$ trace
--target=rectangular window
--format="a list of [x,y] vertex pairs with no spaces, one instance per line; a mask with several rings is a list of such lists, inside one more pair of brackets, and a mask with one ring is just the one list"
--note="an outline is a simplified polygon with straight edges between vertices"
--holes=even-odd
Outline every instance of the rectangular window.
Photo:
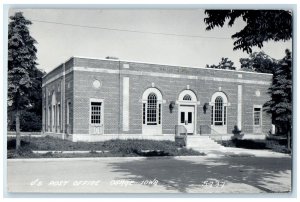
[[63,91],[64,85],[64,81],[62,80],[60,85],[61,91],[62,93]]
[[223,115],[222,109],[223,107],[222,103],[215,103],[215,125],[223,125],[222,115]]
[[259,126],[261,125],[261,108],[254,108],[254,125]]
[[44,121],[43,119],[44,123],[43,121],[44,126],[42,127],[44,127],[44,131],[48,130],[45,128],[47,128],[46,125],[47,127],[46,113],[46,107],[44,107],[43,111],[43,115]]
[[213,119],[214,112],[214,108],[215,107],[211,106],[211,125],[215,124],[214,123],[214,117]]
[[48,121],[48,122],[47,126],[49,126],[46,128],[48,128],[47,132],[48,131],[50,126],[51,124],[51,106],[49,106],[48,109],[48,119],[47,117]]
[[157,104],[156,100],[148,100],[147,113],[147,125],[157,125]]
[[161,104],[157,105],[159,106],[158,111],[159,109],[158,115],[159,113],[159,124],[161,124]]
[[49,127],[51,123],[51,108],[52,107],[48,106],[48,110],[46,111],[48,111],[47,116],[47,127]]
[[145,117],[145,113],[146,103],[143,103],[143,124],[145,124],[146,118]]
[[100,102],[91,102],[91,124],[101,124],[101,111],[102,103]]
[[228,107],[224,106],[224,125],[226,125],[226,120],[227,112],[227,108]]
[[61,115],[61,111],[60,104],[58,104],[57,107],[57,129],[60,133],[60,118],[61,120],[60,116],[61,117],[60,113]]
[[56,107],[54,104],[52,110],[53,115],[52,124],[53,131],[55,131],[55,130],[56,126],[55,128],[56,124]]
[[184,123],[185,121],[185,112],[181,112],[181,123]]
[[70,123],[70,115],[71,111],[70,113],[71,102],[69,100],[67,103],[67,125],[71,124]]
[[192,123],[192,112],[188,112],[188,123]]

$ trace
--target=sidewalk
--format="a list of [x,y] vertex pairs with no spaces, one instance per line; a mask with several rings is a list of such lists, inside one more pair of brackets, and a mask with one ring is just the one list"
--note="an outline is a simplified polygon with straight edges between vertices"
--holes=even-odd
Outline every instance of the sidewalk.
[[249,149],[238,148],[230,147],[222,147],[221,149],[211,150],[193,149],[200,152],[204,152],[207,156],[216,157],[221,156],[240,157],[271,157],[276,158],[287,157],[291,157],[291,155],[289,154],[287,154],[276,152],[269,150]]

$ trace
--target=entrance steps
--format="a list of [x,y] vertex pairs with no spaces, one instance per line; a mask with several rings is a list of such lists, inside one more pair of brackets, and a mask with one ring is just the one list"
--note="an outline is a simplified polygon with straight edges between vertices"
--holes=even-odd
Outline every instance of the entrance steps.
[[196,150],[214,150],[223,149],[226,148],[216,142],[208,136],[189,136],[188,134],[186,141],[186,147],[189,148]]

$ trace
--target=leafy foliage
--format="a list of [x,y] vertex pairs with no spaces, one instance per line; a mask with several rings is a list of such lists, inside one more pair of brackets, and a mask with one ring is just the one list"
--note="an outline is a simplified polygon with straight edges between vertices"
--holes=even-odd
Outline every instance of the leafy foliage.
[[218,65],[208,65],[207,63],[206,68],[209,68],[224,69],[235,70],[236,68],[235,66],[234,68],[234,63],[230,60],[227,58],[223,58],[222,56],[221,61]]
[[[14,150],[16,142],[14,138],[8,140],[7,145],[8,154],[8,158],[21,158],[28,157],[26,158],[49,157],[82,157],[86,156],[90,157],[103,156],[175,156],[204,155],[204,153],[197,152],[191,149],[176,147],[175,142],[169,141],[141,140],[136,139],[122,140],[119,139],[115,140],[110,140],[102,142],[74,142],[67,140],[63,140],[47,136],[36,138],[24,137],[21,142],[22,148],[21,153],[15,153],[15,150]],[[46,153],[45,155],[31,153],[35,150],[50,151],[92,151],[89,153],[84,155],[76,154],[73,155],[61,154],[62,155]],[[94,151],[107,151],[109,152],[97,153]],[[148,150],[149,152],[144,151]]]
[[272,58],[268,55],[262,51],[260,52],[255,52],[250,54],[249,58],[241,58],[240,60],[241,66],[241,70],[246,71],[258,72],[263,73],[274,73],[278,65],[278,61]]
[[[37,63],[36,62],[37,58],[36,56],[37,50],[35,46],[36,41],[30,34],[28,26],[32,24],[29,20],[25,19],[21,12],[16,12],[15,15],[10,17],[10,22],[8,28],[8,111],[9,123],[12,124],[13,122],[14,115],[22,112],[26,112],[30,114],[31,118],[26,120],[33,120],[37,121],[37,125],[40,125],[42,112],[41,102],[42,90],[41,86],[42,84],[42,77],[44,72],[36,68]],[[30,126],[31,122],[24,122],[20,124]],[[33,117],[35,113],[37,117]]]
[[264,105],[265,109],[268,113],[272,114],[272,122],[281,128],[280,129],[286,132],[290,130],[291,122],[292,114],[291,116],[292,104],[292,58],[290,50],[286,50],[286,56],[281,60],[276,60],[272,58],[263,52],[257,52],[250,54],[250,58],[242,58],[240,59],[242,70],[248,71],[252,71],[264,73],[273,73],[273,79],[272,84],[268,92],[271,96],[271,100],[270,100]]
[[266,143],[262,141],[252,140],[242,139],[244,140],[238,139],[232,139],[232,141],[237,148],[255,149],[267,149],[266,147]]
[[252,53],[252,47],[256,46],[260,48],[263,47],[263,42],[266,42],[270,40],[279,41],[283,40],[284,41],[289,40],[292,36],[292,15],[291,11],[281,10],[205,10],[205,14],[209,16],[203,20],[207,25],[206,30],[211,30],[217,27],[223,27],[228,20],[228,26],[232,26],[237,18],[241,17],[247,24],[242,30],[232,35],[232,39],[235,39],[234,46],[234,50],[241,49],[248,53]]
[[[20,129],[21,131],[32,132],[37,132],[41,131],[42,125],[42,121],[41,123],[42,117],[42,116],[34,112],[30,112],[29,110],[24,110],[20,116]],[[16,124],[15,119],[10,120],[12,121],[9,126],[9,130],[14,131],[16,127]]]
[[267,112],[272,114],[274,123],[281,126],[285,126],[286,131],[291,131],[292,109],[292,55],[290,51],[286,49],[286,55],[283,59],[279,61],[278,66],[274,72],[274,75],[272,85],[269,90],[269,94],[271,95],[271,100],[267,102],[264,106]]
[[29,97],[32,91],[33,82],[30,76],[30,72],[35,68],[36,64],[36,54],[37,50],[34,44],[37,42],[31,37],[27,26],[32,23],[23,17],[22,13],[18,12],[14,16],[10,17],[11,21],[9,24],[8,35],[8,97],[11,104],[11,108],[14,110],[18,109],[19,110],[24,109],[31,104]]
[[272,139],[268,139],[268,138],[264,140],[259,140],[241,139],[223,140],[224,141],[220,142],[223,146],[228,147],[233,147],[251,149],[269,149],[276,152],[285,153],[290,153],[290,151],[286,146],[286,139],[282,140]]

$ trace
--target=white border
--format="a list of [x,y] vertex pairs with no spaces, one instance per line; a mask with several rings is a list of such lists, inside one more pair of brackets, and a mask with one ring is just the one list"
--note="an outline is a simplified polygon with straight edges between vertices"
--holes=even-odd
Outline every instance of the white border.
[[[242,200],[246,202],[255,200],[267,202],[282,201],[284,197],[286,201],[298,201],[297,193],[300,193],[300,190],[296,183],[299,182],[299,175],[297,175],[297,161],[299,157],[297,155],[297,148],[294,146],[293,173],[293,193],[271,194],[192,194],[194,195],[186,194],[181,195],[167,194],[163,195],[153,194],[135,195],[137,194],[111,194],[103,195],[99,194],[95,195],[88,195],[91,197],[102,197],[101,200],[106,201],[116,201],[119,199],[110,199],[113,197],[121,197],[123,202],[140,202],[142,197],[144,202],[153,202],[153,197],[163,197],[166,202],[174,202],[183,201],[197,201],[201,200],[208,201],[236,202]],[[283,9],[287,7],[296,11],[296,9],[300,10],[298,0],[276,0],[245,0],[242,5],[240,0],[229,0],[225,1],[219,0],[201,0],[202,5],[196,0],[173,0],[171,5],[169,0],[146,0],[142,1],[138,0],[132,0],[130,4],[139,4],[140,6],[147,7],[147,4],[155,4],[158,6],[172,8],[179,8],[175,6],[187,7],[187,3],[189,8],[194,5],[199,7],[220,8],[253,8],[272,8]],[[82,197],[88,197],[87,195],[80,194],[80,195],[69,194],[59,195],[35,193],[33,194],[9,194],[6,190],[7,186],[6,169],[7,164],[5,159],[6,149],[4,146],[3,151],[1,169],[3,168],[4,174],[2,177],[4,183],[1,183],[3,192],[1,197],[22,197],[20,198],[6,198],[3,200],[29,202],[41,201],[40,197],[49,197],[48,199],[44,198],[45,201],[52,201],[54,196],[56,201],[71,201],[73,202],[82,201]],[[129,6],[128,1],[116,0],[94,0],[76,1],[77,5],[74,5],[74,1],[68,0],[46,0],[42,1],[30,0],[3,0],[2,3],[5,4],[19,3],[20,4],[28,4],[27,7],[38,7],[34,4],[41,4],[45,7],[66,7],[67,3],[73,4],[73,7],[83,7],[79,4],[96,3],[106,3],[101,6],[107,7],[110,3],[110,7],[119,8]],[[4,28],[4,32],[1,32],[1,37],[3,44],[2,53],[5,52],[3,59],[1,56],[3,66],[4,66],[1,77],[4,83],[2,83],[1,100],[3,108],[0,109],[3,115],[0,120],[4,124],[1,128],[2,134],[6,133],[6,129],[7,117],[6,113],[7,105],[6,101],[7,99],[7,83],[5,82],[7,77],[7,55],[6,57],[7,43],[6,41],[7,35]],[[297,103],[298,95],[296,90],[298,86],[297,77],[299,76],[299,72],[294,68],[293,80],[294,84],[293,105],[293,122],[294,144],[299,143],[299,138],[297,138],[297,125],[300,121],[296,118],[299,113],[299,109],[296,104]],[[294,48],[293,51],[294,58],[293,65],[295,68],[297,63],[298,50]],[[295,13],[294,28],[294,37],[297,33],[297,29],[296,24],[300,16]],[[4,20],[4,25],[8,23],[6,18],[7,11],[7,5],[4,8],[4,15],[0,15]],[[300,47],[299,46],[296,36],[293,42],[294,47],[295,47]],[[87,201],[99,201],[99,198],[88,198]],[[290,3],[295,4],[296,5],[280,5]],[[3,7],[0,7],[1,11],[3,11]],[[6,141],[6,137],[4,136],[4,142]],[[66,197],[73,197],[69,199]],[[53,5],[54,3],[58,5]]]

